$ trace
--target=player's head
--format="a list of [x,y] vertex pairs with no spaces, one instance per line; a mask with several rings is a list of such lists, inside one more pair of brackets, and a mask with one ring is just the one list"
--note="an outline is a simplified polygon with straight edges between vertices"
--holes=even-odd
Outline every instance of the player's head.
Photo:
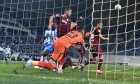
[[52,30],[55,30],[57,28],[57,24],[55,23],[53,23]]
[[9,45],[7,45],[7,48],[9,48]]
[[97,26],[98,28],[102,28],[103,26],[103,24],[100,20],[98,23],[97,21]]
[[72,12],[72,9],[71,8],[67,8],[64,10],[64,14],[68,15],[66,16],[71,16]]

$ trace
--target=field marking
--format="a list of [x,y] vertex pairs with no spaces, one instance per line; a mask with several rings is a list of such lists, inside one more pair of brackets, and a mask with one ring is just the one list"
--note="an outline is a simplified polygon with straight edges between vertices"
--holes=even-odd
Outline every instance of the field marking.
[[[102,83],[106,82],[107,83],[112,83],[110,84],[115,83],[119,83],[114,81],[122,80],[126,80],[134,78],[140,78],[140,77],[131,77],[129,78],[122,79],[112,80],[94,80],[91,78],[90,77],[89,82],[90,83],[92,84],[93,82],[96,83]],[[42,77],[40,76],[36,77],[38,76],[31,76],[30,74],[30,79],[31,77],[41,79],[47,79],[45,78],[49,79],[56,80],[54,79],[62,80],[75,81],[80,79],[73,79],[75,80],[66,78],[65,79],[63,78],[56,78],[43,76]],[[12,77],[16,76],[20,76],[21,77],[22,76],[23,77],[27,75],[20,75],[16,74],[12,73],[14,74],[6,73],[8,74],[4,73],[0,73],[0,74],[9,75],[14,76]],[[80,80],[84,81],[88,81],[88,80],[84,79],[79,80],[82,81]],[[94,71],[95,71],[95,70],[94,69]]]
[[[47,79],[45,78],[49,79],[53,79],[64,80],[69,80],[73,81],[73,79],[72,79],[64,78],[60,77],[62,78],[58,77],[60,78],[47,77],[49,76],[45,77],[47,76],[41,76],[43,77],[39,76],[38,77],[36,76],[31,76],[30,74],[30,77],[38,78],[43,79]],[[26,76],[24,75],[20,75],[16,74],[12,73],[14,74],[6,73],[8,74],[4,73],[0,73],[1,74],[14,76]],[[83,80],[86,81],[88,80],[82,79],[83,82]],[[75,80],[80,80],[78,79],[74,79]],[[58,75],[59,75],[59,74],[58,73]]]
[[[127,68],[129,69],[124,69],[116,70],[106,71],[104,72],[108,72],[119,71],[126,70],[135,69],[133,68]],[[96,72],[96,70],[85,70],[87,71]],[[140,67],[134,67],[136,68],[140,68]]]
[[[125,78],[125,79],[117,79],[117,80],[114,80],[114,81],[118,81],[118,80],[128,80],[128,79],[133,79],[133,78],[140,78],[140,77],[130,77],[130,78]],[[124,70],[124,69],[120,69],[120,70],[105,71],[105,72],[121,71]],[[113,82],[113,80],[108,80],[108,81],[106,81],[107,83],[111,83],[112,84],[112,83],[116,83],[116,82]],[[96,70],[86,70],[86,71],[96,72]],[[128,69],[125,69],[126,70],[134,69],[134,68],[128,68]],[[135,68],[140,68],[140,67],[135,67]],[[91,78],[88,79],[91,80]],[[96,82],[96,80],[93,81]],[[100,79],[99,81],[101,81]],[[126,73],[126,72],[125,72]],[[105,82],[105,81],[104,81]],[[98,82],[97,83],[98,83]]]
[[[54,78],[42,76],[42,78],[41,76],[37,77],[38,76],[33,76],[29,75],[32,77],[36,78],[40,78],[43,79],[41,78],[45,79],[47,78],[52,79],[57,79],[62,80],[62,78]],[[14,76],[24,76],[26,75],[22,75],[14,74],[14,71],[13,74],[7,73],[8,74],[4,73],[0,73],[1,74],[9,75]],[[65,79],[66,80],[71,80],[69,79]],[[64,79],[63,79],[63,80],[64,80]]]
[[[45,78],[50,79],[54,79],[52,80],[56,79],[60,80],[64,80],[64,78],[58,78],[48,77],[44,77],[46,76],[42,77],[38,76],[39,77],[35,76],[29,76],[32,77],[42,79],[47,79]],[[18,76],[22,77],[20,76],[26,76],[24,75],[12,74],[5,74],[6,75]],[[96,82],[96,80],[90,79],[89,78],[89,83],[93,84],[91,83],[94,82],[95,84]],[[78,80],[77,79],[73,80],[74,79],[69,79],[65,78],[65,80],[74,81]],[[106,81],[101,80],[100,79],[97,83],[102,83]],[[109,83],[113,84],[111,83],[115,83],[110,80],[109,80],[105,82]],[[83,81],[88,81],[88,78],[87,80],[83,79],[82,80]],[[2,74],[4,73],[0,73],[1,74]],[[81,81],[81,80],[80,80],[80,81]]]

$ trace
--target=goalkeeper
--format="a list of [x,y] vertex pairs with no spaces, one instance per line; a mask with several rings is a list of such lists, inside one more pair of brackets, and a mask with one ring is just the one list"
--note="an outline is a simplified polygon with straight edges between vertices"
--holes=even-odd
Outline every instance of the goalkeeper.
[[[30,60],[26,63],[28,64],[25,64],[23,68],[25,69],[27,67],[31,65],[35,65],[40,66],[49,70],[53,70],[51,69],[56,68],[58,69],[58,73],[61,73],[62,71],[62,67],[57,68],[59,67],[57,67],[57,63],[60,63],[60,65],[63,65],[66,59],[66,57],[69,51],[69,48],[74,47],[76,43],[77,44],[82,44],[80,45],[84,46],[83,33],[84,35],[84,30],[82,29],[83,30],[76,31],[72,31],[65,35],[59,38],[55,41],[53,45],[54,51],[52,55],[50,61],[49,59],[49,63],[42,61],[34,61]],[[87,49],[84,47],[85,52]]]

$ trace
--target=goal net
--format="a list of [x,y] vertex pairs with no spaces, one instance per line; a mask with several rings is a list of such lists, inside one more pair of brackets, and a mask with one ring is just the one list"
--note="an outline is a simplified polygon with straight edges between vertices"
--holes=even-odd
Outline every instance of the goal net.
[[[140,61],[139,62],[140,58],[140,43],[139,45],[140,39],[139,35],[140,31],[140,27],[139,29],[140,23],[140,13],[139,9],[140,5],[140,1],[138,0],[93,0],[93,4],[92,21],[91,23],[93,23],[91,28],[91,32],[95,26],[96,27],[98,21],[104,22],[103,23],[103,27],[101,30],[102,36],[110,38],[109,39],[109,41],[99,40],[100,42],[101,49],[103,50],[104,56],[104,60],[101,69],[104,73],[104,75],[98,74],[96,72],[98,65],[98,60],[97,63],[97,67],[96,65],[92,66],[91,62],[90,65],[88,67],[89,78],[89,82],[94,83],[115,83],[119,84],[124,83],[124,84],[133,83],[138,83],[140,75],[138,72],[139,71]],[[115,10],[115,5],[118,5],[116,4],[120,4],[122,8],[121,10]],[[92,58],[91,51],[90,54],[89,59],[91,59]],[[92,38],[94,37],[89,37]]]
[[[43,38],[45,35],[45,31],[48,29],[49,21],[50,16],[58,14],[64,14],[64,10],[67,8],[71,8],[72,12],[71,17],[68,18],[73,22],[77,22],[80,16],[84,17],[83,18],[83,22],[82,27],[87,28],[87,32],[91,26],[92,9],[93,1],[91,0],[1,0],[0,3],[0,54],[1,58],[0,65],[0,83],[3,84],[20,84],[18,83],[27,84],[58,84],[70,83],[76,84],[83,83],[87,83],[88,77],[87,73],[87,69],[83,71],[76,69],[72,70],[70,65],[68,68],[63,69],[63,74],[59,74],[55,71],[45,69],[45,68],[41,69],[37,69],[32,66],[28,67],[27,69],[23,70],[23,64],[26,64],[29,59],[31,59],[34,61],[39,61],[43,50],[42,45],[43,47]],[[74,63],[77,62],[78,58],[76,58],[75,51],[75,50],[71,51],[72,55],[72,59]],[[8,55],[3,52],[8,47],[8,45],[11,50],[9,51]],[[42,41],[39,45],[40,40],[42,40]]]

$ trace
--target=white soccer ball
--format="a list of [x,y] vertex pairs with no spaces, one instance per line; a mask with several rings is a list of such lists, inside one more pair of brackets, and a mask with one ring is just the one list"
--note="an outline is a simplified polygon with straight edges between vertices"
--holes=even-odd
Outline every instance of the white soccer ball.
[[117,11],[121,10],[121,6],[122,5],[119,4],[115,5],[115,10],[119,10]]

